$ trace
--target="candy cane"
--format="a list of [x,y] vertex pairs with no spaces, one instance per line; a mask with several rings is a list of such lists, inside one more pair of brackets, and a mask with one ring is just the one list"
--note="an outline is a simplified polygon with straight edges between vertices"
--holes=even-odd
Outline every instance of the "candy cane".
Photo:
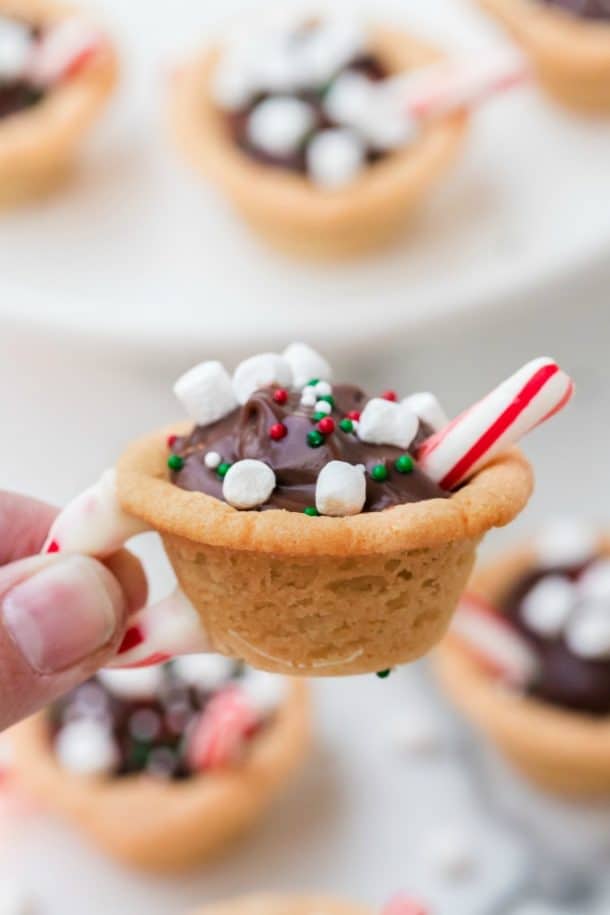
[[436,119],[462,109],[475,107],[495,95],[526,82],[531,77],[531,66],[524,56],[512,52],[508,55],[497,53],[462,59],[442,61],[405,77],[403,102],[407,113],[414,119],[422,121]]
[[97,53],[103,42],[103,36],[94,26],[77,17],[70,17],[61,20],[46,31],[34,53],[30,66],[29,77],[36,85],[47,86],[74,75]]
[[502,615],[477,595],[467,593],[462,596],[450,628],[450,637],[457,639],[473,658],[485,669],[515,687],[524,688],[535,679],[538,667],[536,656],[525,640]]
[[399,894],[391,899],[382,909],[381,915],[431,915],[429,909],[416,899],[403,894]]
[[238,761],[248,736],[258,724],[259,717],[239,687],[230,687],[223,690],[211,699],[190,736],[187,751],[190,764],[199,771],[228,767]]
[[424,442],[419,450],[418,461],[421,468],[444,489],[452,490],[471,477],[500,452],[515,444],[527,433],[562,409],[571,398],[574,388],[573,382],[552,359],[543,357],[530,362],[501,384],[482,400],[457,417],[444,428]]

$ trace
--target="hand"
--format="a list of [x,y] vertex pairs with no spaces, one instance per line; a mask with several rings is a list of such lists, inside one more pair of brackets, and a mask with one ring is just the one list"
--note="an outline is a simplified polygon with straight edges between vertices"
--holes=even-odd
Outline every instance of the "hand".
[[138,560],[126,551],[119,552],[104,563],[76,554],[38,555],[56,513],[52,506],[0,490],[0,731],[36,711],[90,676],[113,656],[122,638],[128,616],[144,605],[147,597],[146,580]]

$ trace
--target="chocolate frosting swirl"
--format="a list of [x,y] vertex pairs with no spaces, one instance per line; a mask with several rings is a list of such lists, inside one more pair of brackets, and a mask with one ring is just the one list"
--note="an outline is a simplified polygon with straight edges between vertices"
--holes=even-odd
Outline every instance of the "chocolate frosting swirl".
[[[351,411],[361,412],[369,398],[359,387],[346,384],[333,384],[332,391],[334,404],[331,416],[335,421],[335,429],[318,448],[308,445],[307,436],[316,426],[312,418],[314,410],[301,404],[299,391],[289,393],[285,404],[277,403],[273,397],[274,388],[259,389],[244,405],[217,422],[204,427],[198,426],[187,436],[177,438],[170,449],[184,460],[182,468],[172,473],[172,481],[183,489],[202,492],[222,500],[222,478],[203,461],[207,451],[219,452],[223,462],[231,463],[248,458],[263,461],[273,469],[277,483],[271,498],[260,508],[300,511],[315,504],[316,481],[321,469],[333,459],[366,466],[366,500],[363,512],[379,511],[396,505],[434,498],[445,498],[449,495],[415,465],[411,473],[401,473],[394,469],[394,461],[405,452],[393,446],[364,443],[352,432],[344,432],[338,424]],[[418,432],[407,452],[413,457],[420,443],[434,431],[421,421]],[[375,481],[369,472],[377,464],[385,464],[389,474],[385,481]],[[269,429],[277,423],[283,423],[287,431],[286,436],[277,442],[270,437]]]
[[610,20],[610,3],[606,0],[540,0],[550,6],[555,6],[575,16],[587,19],[602,20]]

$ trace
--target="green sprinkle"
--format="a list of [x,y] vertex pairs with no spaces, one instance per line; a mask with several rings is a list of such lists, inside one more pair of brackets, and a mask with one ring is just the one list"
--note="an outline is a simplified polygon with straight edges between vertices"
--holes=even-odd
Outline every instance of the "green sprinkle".
[[376,672],[376,676],[381,679],[384,679],[388,677],[391,673],[392,669],[390,668],[388,669],[387,669]]
[[333,396],[329,394],[330,395],[323,395],[318,398],[319,400],[327,402],[331,407],[332,408],[334,408],[335,402]]
[[404,454],[399,456],[396,460],[394,464],[396,470],[401,473],[406,474],[412,472],[414,467],[414,462],[412,457],[408,454]]
[[312,421],[317,422],[326,417],[329,414],[319,411],[321,412],[316,412],[311,416]]
[[184,461],[182,457],[176,454],[169,455],[167,462],[168,466],[171,470],[176,471],[181,470],[184,465]]
[[232,466],[230,462],[223,462],[219,464],[216,470],[217,475],[222,478],[226,475],[231,466]]
[[316,378],[313,378],[308,381],[306,386],[314,386],[318,384],[320,379]]
[[319,512],[315,506],[308,506],[304,508],[303,513],[311,517],[319,516]]
[[370,474],[372,479],[378,482],[382,482],[388,479],[388,470],[385,464],[377,464],[372,467]]
[[307,433],[307,443],[310,447],[315,448],[320,447],[324,441],[324,436],[318,429],[314,429]]
[[352,420],[348,418],[345,418],[340,421],[339,425],[342,431],[349,433],[353,432],[353,424]]

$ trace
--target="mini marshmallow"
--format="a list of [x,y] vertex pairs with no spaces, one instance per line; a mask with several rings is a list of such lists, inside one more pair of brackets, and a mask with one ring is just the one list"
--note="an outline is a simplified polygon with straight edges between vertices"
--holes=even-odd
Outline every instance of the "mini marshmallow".
[[336,460],[330,462],[323,467],[318,476],[316,484],[315,499],[316,508],[320,514],[332,516],[343,516],[359,514],[363,509],[366,498],[366,480],[362,464],[355,466],[345,462]]
[[339,189],[349,184],[360,174],[366,162],[366,149],[364,143],[354,131],[348,128],[330,128],[318,132],[307,145],[306,158],[308,174],[312,181],[320,187],[329,190]]
[[402,404],[406,405],[417,415],[420,420],[428,425],[435,431],[442,429],[448,424],[449,420],[435,395],[429,392],[418,392],[403,399]]
[[332,380],[332,369],[326,359],[305,343],[296,342],[289,345],[284,351],[282,355],[292,369],[294,386],[300,388],[307,384],[311,379],[316,378],[327,381]]
[[575,655],[588,659],[595,659],[610,658],[610,606],[606,602],[587,604],[578,609],[567,622],[565,629],[565,639],[568,646]]
[[205,466],[209,469],[215,470],[220,464],[222,460],[221,456],[218,452],[214,451],[210,451],[205,454],[204,459]]
[[174,393],[191,419],[199,425],[208,425],[222,418],[238,406],[233,389],[231,378],[222,364],[217,361],[207,361],[194,366],[177,380],[174,386]]
[[327,401],[321,400],[315,402],[314,407],[314,411],[322,413],[329,415],[332,411],[332,407]]
[[358,431],[358,437],[365,442],[375,444],[391,445],[404,449],[408,448],[417,434],[419,423],[418,417],[409,406],[403,403],[399,404],[382,398],[374,398],[368,401],[360,417]]
[[584,563],[596,554],[598,543],[598,537],[594,529],[587,523],[578,519],[558,519],[544,527],[537,536],[534,544],[539,565],[544,567],[567,566],[577,566]]
[[298,56],[288,41],[281,36],[276,36],[268,42],[262,42],[253,65],[253,79],[257,89],[270,93],[291,93],[298,89],[302,79],[302,70]]
[[55,751],[60,765],[67,770],[78,775],[89,776],[110,774],[119,762],[118,748],[109,730],[100,722],[87,719],[80,719],[69,723],[62,727],[55,740]]
[[0,82],[11,82],[17,80],[25,74],[32,54],[33,44],[27,27],[23,24],[0,16]]
[[197,688],[205,692],[213,692],[224,686],[230,679],[233,673],[235,663],[232,659],[216,654],[195,654],[178,657],[174,662],[174,670],[181,679],[190,686]]
[[579,595],[583,598],[595,601],[606,601],[610,604],[610,560],[605,558],[596,561],[587,568],[585,570],[578,580],[577,584]]
[[246,459],[237,462],[230,467],[223,480],[223,496],[227,503],[238,509],[249,509],[257,507],[265,503],[271,495],[276,485],[276,480],[274,472],[268,465],[261,461],[252,459]]
[[558,575],[549,575],[538,582],[527,594],[522,605],[522,615],[524,620],[533,631],[544,637],[553,637],[559,635],[575,605],[577,598],[577,591],[575,586],[566,576]]
[[458,827],[448,826],[438,828],[429,834],[425,843],[428,860],[441,876],[448,879],[460,879],[466,877],[474,870],[476,859],[469,834]]
[[274,353],[263,353],[251,357],[238,364],[233,376],[233,388],[239,404],[244,404],[254,392],[264,387],[274,384],[287,388],[291,387],[293,383],[293,376],[291,367],[286,358]]
[[224,53],[213,75],[211,86],[211,93],[213,101],[221,108],[227,111],[237,111],[247,106],[255,91],[251,64],[246,55],[236,48],[230,48]]
[[118,697],[126,699],[144,700],[155,697],[160,690],[163,680],[162,668],[158,666],[145,667],[126,670],[112,669],[102,669],[97,675],[100,681],[109,692]]
[[299,52],[302,79],[310,86],[322,86],[328,83],[334,75],[366,48],[367,36],[363,27],[352,19],[336,19],[323,20],[303,42]]
[[369,117],[374,98],[374,83],[361,73],[354,71],[345,71],[333,82],[324,99],[323,107],[329,118],[341,125],[357,128]]
[[265,717],[273,713],[281,704],[286,696],[287,682],[283,676],[248,668],[242,679],[238,681],[240,687],[246,696],[250,705],[261,717]]
[[272,156],[282,157],[296,152],[315,125],[316,119],[314,110],[310,104],[295,97],[284,96],[268,97],[258,104],[250,114],[247,127],[248,137],[253,146]]

